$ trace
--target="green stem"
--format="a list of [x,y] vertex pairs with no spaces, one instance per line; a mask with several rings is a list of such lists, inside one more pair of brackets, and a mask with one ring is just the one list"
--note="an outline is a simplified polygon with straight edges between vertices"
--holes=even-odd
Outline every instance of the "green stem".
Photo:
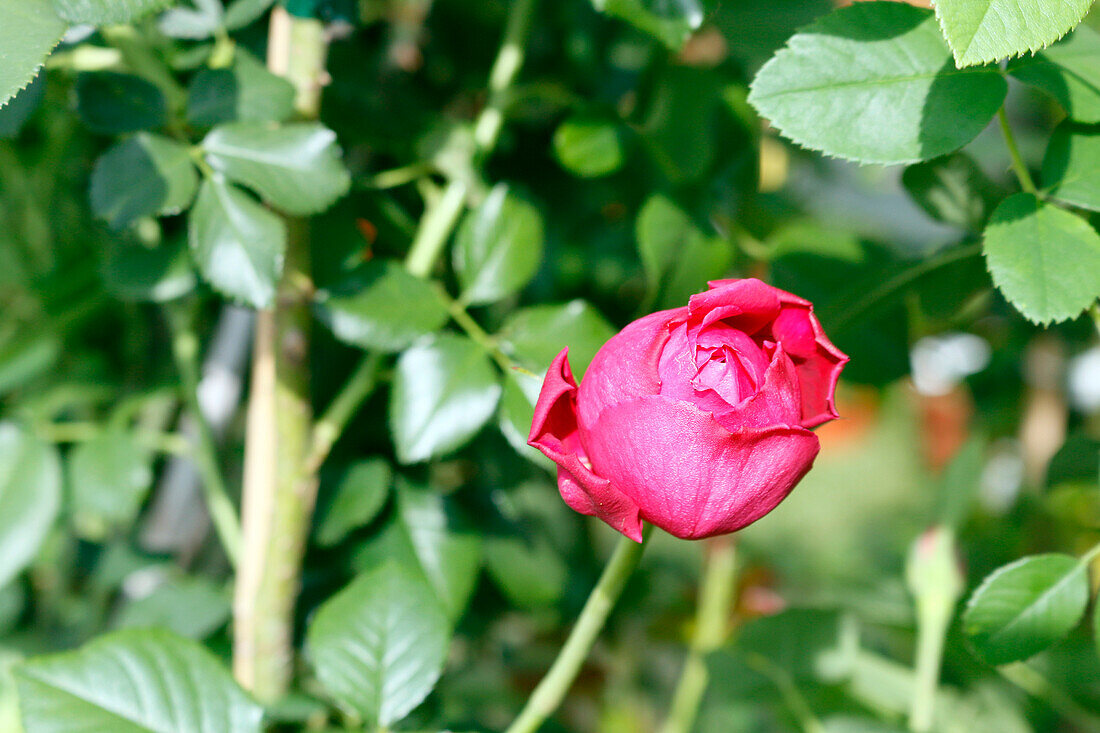
[[807,701],[799,691],[790,674],[763,655],[756,653],[744,655],[745,664],[760,674],[770,679],[780,692],[786,705],[798,721],[800,726],[804,733],[827,733],[824,724],[814,714]]
[[[62,422],[40,424],[35,427],[35,433],[44,441],[56,443],[79,443],[94,440],[106,432],[101,424],[89,422]],[[134,433],[134,440],[144,447],[156,452],[176,456],[194,456],[194,451],[190,442],[180,435],[172,433],[140,431]]]
[[446,306],[454,322],[496,362],[505,373],[509,372],[519,367],[500,349],[496,339],[485,331],[469,314],[461,301],[451,298],[442,285],[437,284],[436,288],[439,298]]
[[945,613],[926,613],[918,627],[918,633],[913,697],[911,703],[909,719],[909,729],[914,733],[926,733],[931,730],[934,722],[935,698],[938,686],[945,640],[951,617],[951,609],[947,608]]
[[502,44],[490,73],[489,86],[489,102],[476,121],[474,129],[474,139],[480,154],[488,154],[495,146],[503,125],[505,108],[511,88],[525,59],[527,42],[530,31],[536,0],[513,0]]
[[1094,303],[1089,309],[1088,313],[1092,319],[1098,334],[1100,334],[1100,303]]
[[624,536],[620,538],[612,556],[587,601],[573,629],[547,674],[539,683],[519,715],[505,733],[534,733],[558,707],[572,684],[631,574],[640,561],[651,527],[646,527],[643,533],[643,541],[638,543]]
[[686,661],[673,697],[669,716],[660,733],[689,733],[693,728],[708,681],[708,673],[704,657],[723,643],[727,635],[729,615],[734,598],[736,571],[736,543],[731,535],[710,540],[706,546],[704,575],[699,594],[695,631]]
[[242,540],[241,525],[219,466],[216,442],[211,428],[202,410],[198,397],[200,377],[200,343],[194,328],[193,318],[186,305],[174,304],[167,308],[168,321],[172,330],[172,349],[181,382],[183,399],[196,425],[195,440],[192,449],[195,465],[200,477],[206,503],[216,532],[231,564],[237,567]]
[[997,668],[999,673],[1007,680],[1031,696],[1048,704],[1063,717],[1070,721],[1082,731],[1100,730],[1100,717],[1088,710],[1067,694],[1053,685],[1049,680],[1033,668],[1022,662],[1018,662]]
[[316,473],[330,453],[333,446],[355,413],[359,405],[372,393],[377,383],[378,372],[382,360],[379,354],[369,354],[361,362],[322,416],[316,422],[313,429],[311,447],[305,463],[305,472]]
[[446,243],[457,224],[464,209],[468,187],[466,182],[459,179],[452,179],[448,183],[441,197],[426,209],[406,259],[406,267],[410,273],[422,278],[426,278],[443,252]]
[[1024,162],[1014,135],[1008,121],[1003,105],[998,111],[997,116],[1011,159],[1013,169],[1023,191],[1033,194],[1037,194],[1037,188]]

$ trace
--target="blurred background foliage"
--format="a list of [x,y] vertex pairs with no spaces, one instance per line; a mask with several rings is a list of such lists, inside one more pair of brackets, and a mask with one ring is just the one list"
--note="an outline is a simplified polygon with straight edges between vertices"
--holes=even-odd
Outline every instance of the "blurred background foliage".
[[[778,510],[738,535],[739,571],[731,647],[707,658],[711,677],[696,731],[900,731],[913,695],[914,606],[906,581],[906,559],[915,540],[931,525],[953,526],[967,594],[993,569],[1032,552],[1082,553],[1100,539],[1100,346],[1087,317],[1045,329],[1026,322],[993,288],[975,243],[994,203],[1014,186],[1000,136],[989,129],[958,155],[910,167],[863,167],[804,151],[774,135],[747,104],[748,83],[795,29],[833,9],[827,0],[607,1],[604,14],[585,0],[538,3],[521,74],[506,98],[507,122],[491,155],[473,156],[472,122],[487,103],[486,82],[510,8],[505,0],[301,0],[287,10],[324,20],[331,42],[320,120],[334,132],[351,178],[325,195],[326,176],[287,197],[311,217],[311,274],[319,294],[310,352],[312,404],[328,405],[368,347],[404,354],[382,365],[378,387],[349,423],[324,466],[296,620],[300,636],[318,607],[358,575],[395,563],[425,577],[454,631],[441,680],[399,729],[493,730],[505,727],[555,654],[603,564],[613,538],[607,527],[567,510],[543,461],[524,446],[534,377],[494,366],[463,336],[416,340],[447,327],[448,308],[383,293],[364,303],[365,284],[394,279],[426,206],[449,180],[466,181],[472,204],[436,277],[491,340],[495,360],[539,374],[565,345],[578,372],[615,330],[643,312],[680,305],[711,278],[754,275],[813,300],[827,332],[852,358],[839,392],[842,419],[819,430],[824,447],[813,471]],[[289,118],[294,90],[264,70],[266,15],[202,25],[210,2],[195,2],[125,26],[159,69],[136,68],[115,26],[71,30],[35,81],[0,111],[0,589],[0,730],[19,730],[11,666],[24,657],[73,648],[110,629],[162,626],[229,658],[232,572],[214,537],[186,454],[193,423],[176,368],[182,337],[197,333],[204,364],[199,401],[214,429],[231,494],[241,484],[249,313],[223,296],[251,297],[196,266],[187,241],[195,185],[188,146],[225,124]],[[656,731],[667,707],[692,631],[703,546],[658,534],[565,706],[546,730]],[[1023,666],[990,667],[964,639],[956,614],[947,635],[936,731],[998,732],[1100,730],[1100,665],[1093,636],[1082,626]],[[1014,83],[1007,106],[1026,160],[1037,169],[1048,135],[1064,114],[1054,99]],[[357,716],[329,705],[311,666],[301,665],[294,693],[268,713],[288,729],[349,725]],[[461,415],[405,416],[399,403],[437,385],[446,394],[466,391]],[[498,273],[477,280],[498,241],[518,242]],[[433,376],[438,355],[468,370]],[[139,185],[145,164],[165,190]],[[181,145],[158,150],[142,130]],[[372,321],[392,296],[396,311]]]

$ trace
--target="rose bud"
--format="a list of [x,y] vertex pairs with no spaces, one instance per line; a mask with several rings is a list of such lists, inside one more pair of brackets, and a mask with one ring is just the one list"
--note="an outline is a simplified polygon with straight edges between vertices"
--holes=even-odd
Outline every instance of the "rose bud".
[[824,335],[810,302],[755,279],[711,281],[709,291],[691,296],[688,306],[654,313],[631,323],[599,349],[578,389],[564,349],[551,364],[537,401],[529,443],[558,464],[558,485],[563,499],[574,511],[596,516],[632,540],[641,541],[643,520],[687,540],[730,533],[754,522],[775,508],[810,469],[819,449],[819,439],[810,429],[837,417],[833,393],[847,357]]

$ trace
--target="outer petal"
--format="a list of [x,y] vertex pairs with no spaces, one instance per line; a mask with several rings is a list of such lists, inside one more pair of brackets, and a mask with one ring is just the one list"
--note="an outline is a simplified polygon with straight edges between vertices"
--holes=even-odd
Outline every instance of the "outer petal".
[[586,372],[578,395],[579,424],[588,428],[594,425],[599,415],[607,406],[626,401],[645,395],[657,394],[660,388],[658,366],[661,354],[668,339],[670,323],[687,316],[687,307],[653,313],[629,324],[598,351]]
[[558,354],[550,366],[537,402],[528,444],[539,450],[558,465],[558,486],[563,499],[571,508],[585,515],[597,516],[618,531],[637,542],[642,540],[642,528],[638,506],[607,480],[595,474],[590,468],[578,431],[576,405],[577,387],[568,363],[567,349]]
[[837,417],[834,394],[841,371],[849,358],[831,343],[813,312],[813,307],[808,301],[783,291],[779,291],[782,304],[781,311],[771,328],[774,339],[780,343],[796,363],[802,394],[802,426],[814,427]]
[[608,407],[601,415],[594,430],[581,432],[596,472],[607,477],[640,507],[642,518],[684,539],[697,539],[736,531],[764,516],[782,501],[811,467],[820,445],[815,434],[801,427],[777,427],[730,432],[721,427],[709,413],[703,413],[690,404],[656,395]]

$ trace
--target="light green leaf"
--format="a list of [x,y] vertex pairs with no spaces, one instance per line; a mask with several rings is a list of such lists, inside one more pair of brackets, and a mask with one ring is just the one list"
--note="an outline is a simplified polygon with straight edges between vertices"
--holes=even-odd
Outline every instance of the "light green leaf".
[[316,531],[316,540],[319,545],[327,547],[336,545],[354,530],[369,523],[383,507],[389,495],[393,479],[393,471],[388,462],[380,458],[371,458],[353,464],[346,469],[341,476],[334,495],[322,508]]
[[114,622],[116,628],[163,628],[185,637],[198,640],[205,639],[227,623],[230,617],[230,598],[226,588],[200,576],[170,579],[156,587],[152,592],[123,606]]
[[405,567],[391,562],[360,576],[318,609],[307,631],[308,654],[321,684],[334,698],[356,710],[370,727],[387,726],[402,719],[430,693],[442,671],[449,639],[449,623],[432,590],[422,578]]
[[517,533],[509,535],[493,535],[486,539],[486,565],[489,575],[513,605],[519,608],[537,610],[552,606],[563,597],[570,570],[564,560],[542,533],[529,536]]
[[24,725],[27,733],[70,733],[77,724],[80,730],[119,733],[259,733],[263,710],[237,686],[219,660],[198,644],[162,630],[122,630],[101,636],[76,651],[30,659],[15,668]]
[[225,295],[259,308],[268,307],[272,302],[282,269],[286,243],[285,225],[277,216],[256,202],[245,193],[218,176],[203,183],[189,220],[189,242],[200,271],[205,279]]
[[963,629],[975,647],[988,662],[998,665],[1026,659],[1048,647],[1068,633],[1080,620],[1088,603],[1089,589],[1086,566],[1070,555],[1047,554],[1027,557],[998,569],[988,576],[970,598],[962,618]]
[[1100,33],[1083,25],[1062,41],[1037,54],[1012,61],[1007,70],[1017,79],[1041,89],[1052,95],[1063,107],[1072,120],[1087,123],[1100,123]]
[[0,25],[0,107],[5,104],[32,81],[48,55],[59,42],[66,30],[66,24],[55,15],[48,0],[0,0],[0,17],[3,21]]
[[708,281],[726,276],[733,261],[733,248],[727,241],[703,233],[685,212],[664,195],[656,194],[646,201],[639,213],[636,224],[636,235],[639,254],[650,290],[651,303],[659,307],[676,307],[686,302],[691,295],[705,289]]
[[350,175],[342,162],[334,133],[319,123],[296,123],[276,127],[255,123],[238,122],[217,127],[208,134],[202,144],[209,164],[229,178],[253,189],[263,198],[286,213],[303,216],[324,211],[347,192],[350,185]]
[[1005,199],[994,212],[985,230],[983,247],[988,268],[994,282],[1010,302],[1028,319],[1038,323],[1058,322],[1076,317],[1100,296],[1100,235],[1079,216],[1041,201],[1032,194],[1020,193]]
[[974,161],[963,153],[955,153],[944,157],[907,167],[902,176],[902,182],[906,190],[916,203],[934,219],[971,231],[980,231],[984,225],[996,193],[993,185]]
[[597,10],[618,17],[657,39],[671,50],[679,50],[694,31],[702,24],[704,17],[704,9],[702,3],[698,0],[593,0],[593,4]]
[[1100,211],[1100,129],[1064,123],[1054,130],[1042,166],[1042,182],[1049,190],[1051,196],[1066,203],[1095,211]]
[[467,338],[449,334],[440,334],[405,351],[398,360],[389,404],[389,421],[398,459],[405,464],[421,462],[457,449],[470,440],[493,414],[501,392],[495,370],[482,349]]
[[568,346],[570,364],[577,379],[580,380],[598,349],[617,332],[595,307],[582,299],[563,304],[543,304],[516,310],[504,321],[499,333],[502,348],[521,364],[542,373],[562,349]]
[[247,26],[259,19],[274,2],[274,0],[235,0],[226,7],[224,24],[229,31],[238,30]]
[[613,120],[589,115],[574,115],[561,124],[555,132],[553,140],[554,152],[561,165],[575,175],[586,178],[596,178],[614,173],[622,166],[625,155],[623,139],[618,125]]
[[127,300],[163,302],[173,300],[190,292],[197,285],[193,267],[182,242],[163,243],[152,248],[138,242],[117,236],[107,245],[101,271],[101,275],[107,288],[117,297]]
[[282,121],[290,117],[294,110],[294,88],[286,79],[272,73],[258,60],[244,49],[238,47],[235,51],[233,64],[230,68],[204,69],[197,74],[188,89],[187,118],[195,126],[212,126],[233,121],[252,122]]
[[392,351],[402,350],[419,338],[437,331],[449,320],[448,310],[432,286],[427,281],[409,274],[402,264],[389,260],[377,260],[366,263],[333,289],[317,293],[317,308],[319,317],[341,341],[365,348]]
[[187,148],[179,143],[155,134],[140,133],[117,144],[98,159],[92,173],[90,187],[90,196],[93,213],[106,220],[112,229],[121,230],[140,218],[156,214],[167,215],[178,213],[189,206],[198,187],[198,175]]
[[0,588],[11,581],[34,557],[56,518],[60,507],[62,476],[61,465],[55,447],[38,440],[11,423],[0,423]]
[[66,21],[76,24],[103,25],[129,23],[155,11],[165,9],[173,0],[53,0],[53,4],[58,15]]
[[536,449],[526,444],[534,416],[534,410],[542,384],[542,378],[516,370],[504,374],[502,395],[499,408],[499,427],[507,442],[522,456],[534,463],[552,471],[556,470],[554,463]]
[[541,262],[543,243],[543,224],[541,215],[537,208],[511,192],[506,184],[498,184],[475,211],[469,213],[460,225],[454,248],[454,267],[462,288],[462,298],[466,303],[481,304],[493,302],[520,290],[535,274]]
[[83,72],[78,75],[75,87],[78,114],[90,130],[101,134],[112,135],[159,127],[163,124],[167,113],[167,102],[162,92],[157,86],[138,76],[110,71]]
[[1007,85],[1000,71],[992,67],[956,70],[931,12],[896,2],[862,2],[837,10],[797,33],[759,72],[751,87],[750,103],[784,135],[800,145],[838,157],[869,163],[891,164],[916,162],[948,153],[970,142],[990,121],[1004,100]]
[[194,40],[200,40],[212,37],[223,23],[224,11],[220,0],[196,0],[194,8],[185,5],[170,8],[158,18],[157,27],[165,35],[171,38]]
[[101,541],[118,532],[128,530],[153,483],[152,456],[136,440],[133,434],[120,430],[110,430],[95,439],[77,444],[69,453],[68,476],[71,495],[73,520],[78,536],[94,541]]
[[937,0],[935,7],[942,29],[959,68],[992,62],[1020,55],[1028,51],[1034,52],[1056,41],[1076,26],[1084,17],[1094,0],[1060,0],[1056,3],[1045,0]]

